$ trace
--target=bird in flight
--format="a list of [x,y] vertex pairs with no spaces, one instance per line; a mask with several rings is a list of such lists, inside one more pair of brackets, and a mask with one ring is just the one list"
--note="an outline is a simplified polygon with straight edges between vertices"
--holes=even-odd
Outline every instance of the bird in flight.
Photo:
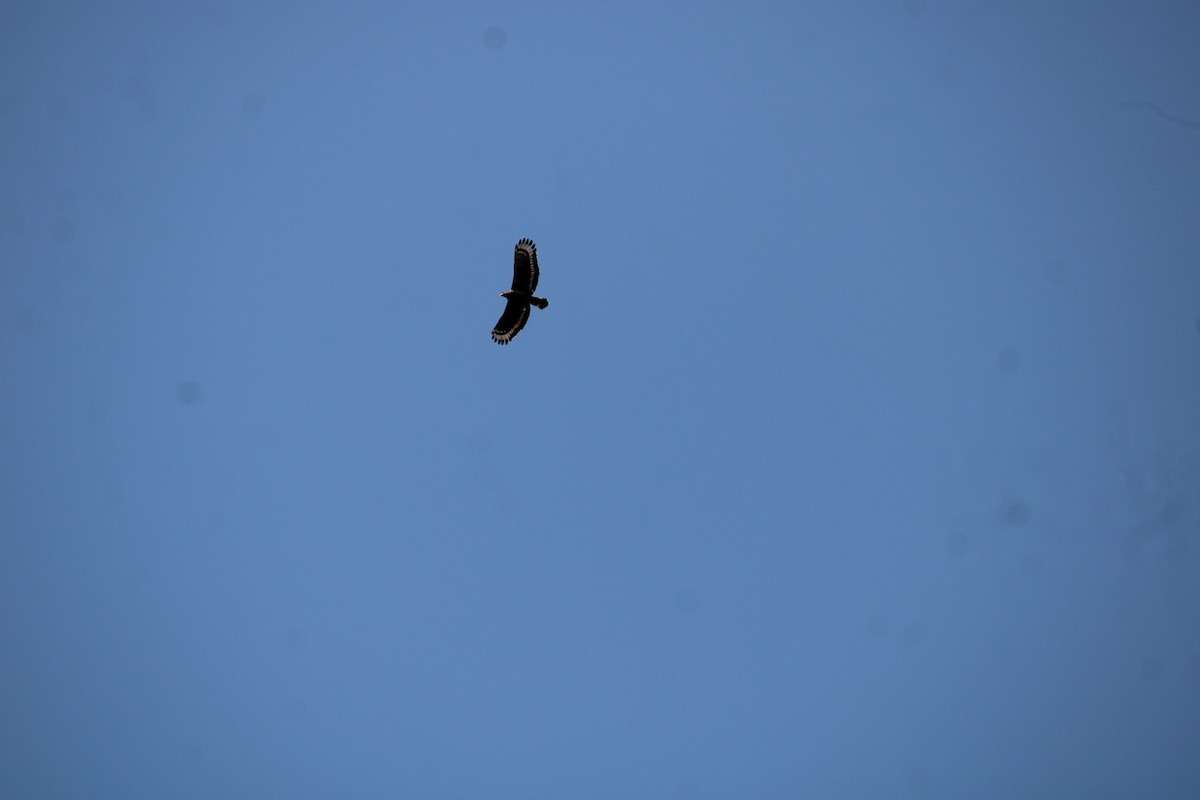
[[499,294],[508,300],[503,312],[492,332],[492,339],[499,344],[506,345],[522,330],[529,318],[531,304],[543,309],[547,308],[549,304],[548,300],[533,295],[538,283],[539,270],[535,243],[531,239],[526,238],[520,240],[515,246],[512,288]]

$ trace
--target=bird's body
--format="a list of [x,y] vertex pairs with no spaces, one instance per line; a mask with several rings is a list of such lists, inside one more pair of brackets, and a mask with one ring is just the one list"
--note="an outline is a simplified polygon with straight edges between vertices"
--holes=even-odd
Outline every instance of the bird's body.
[[500,294],[500,296],[523,302],[528,302],[542,309],[547,308],[549,304],[547,299],[536,297],[527,293],[510,290],[506,290]]
[[508,344],[527,323],[530,313],[530,306],[534,305],[541,309],[547,308],[549,304],[548,300],[533,295],[538,283],[539,269],[535,244],[529,239],[521,239],[515,247],[514,260],[514,272],[512,288],[500,294],[508,300],[505,309],[492,332],[492,339],[499,344]]

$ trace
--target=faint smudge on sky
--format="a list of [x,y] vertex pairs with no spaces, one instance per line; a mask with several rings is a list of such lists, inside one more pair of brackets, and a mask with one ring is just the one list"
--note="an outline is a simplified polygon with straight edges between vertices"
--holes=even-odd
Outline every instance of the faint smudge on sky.
[[507,34],[504,28],[496,25],[492,25],[485,29],[483,36],[483,43],[488,49],[495,50],[500,50],[505,46],[507,39]]
[[1200,131],[1200,123],[1172,114],[1153,102],[1138,100],[1127,100],[1119,102],[1121,107],[1126,108],[1143,109],[1149,111],[1168,123],[1193,131]]
[[185,405],[194,405],[198,403],[202,395],[201,387],[197,383],[187,380],[181,380],[176,384],[175,391],[175,395],[178,402]]

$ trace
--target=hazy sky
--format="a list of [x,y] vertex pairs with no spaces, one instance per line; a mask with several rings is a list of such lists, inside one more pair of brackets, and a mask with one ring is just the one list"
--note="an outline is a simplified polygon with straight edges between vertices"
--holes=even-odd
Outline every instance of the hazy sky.
[[[1193,2],[892,3],[3,3],[0,7],[0,790],[17,798],[997,798],[1197,798],[1200,788],[1200,6]],[[549,306],[506,348],[490,342],[517,239],[536,239]]]

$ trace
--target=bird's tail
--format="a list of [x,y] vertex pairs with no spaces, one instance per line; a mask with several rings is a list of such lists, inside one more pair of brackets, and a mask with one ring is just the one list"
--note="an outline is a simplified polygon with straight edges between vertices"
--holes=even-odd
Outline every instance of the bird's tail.
[[543,298],[535,297],[531,297],[530,302],[535,305],[541,309],[545,309],[549,306],[549,301]]

